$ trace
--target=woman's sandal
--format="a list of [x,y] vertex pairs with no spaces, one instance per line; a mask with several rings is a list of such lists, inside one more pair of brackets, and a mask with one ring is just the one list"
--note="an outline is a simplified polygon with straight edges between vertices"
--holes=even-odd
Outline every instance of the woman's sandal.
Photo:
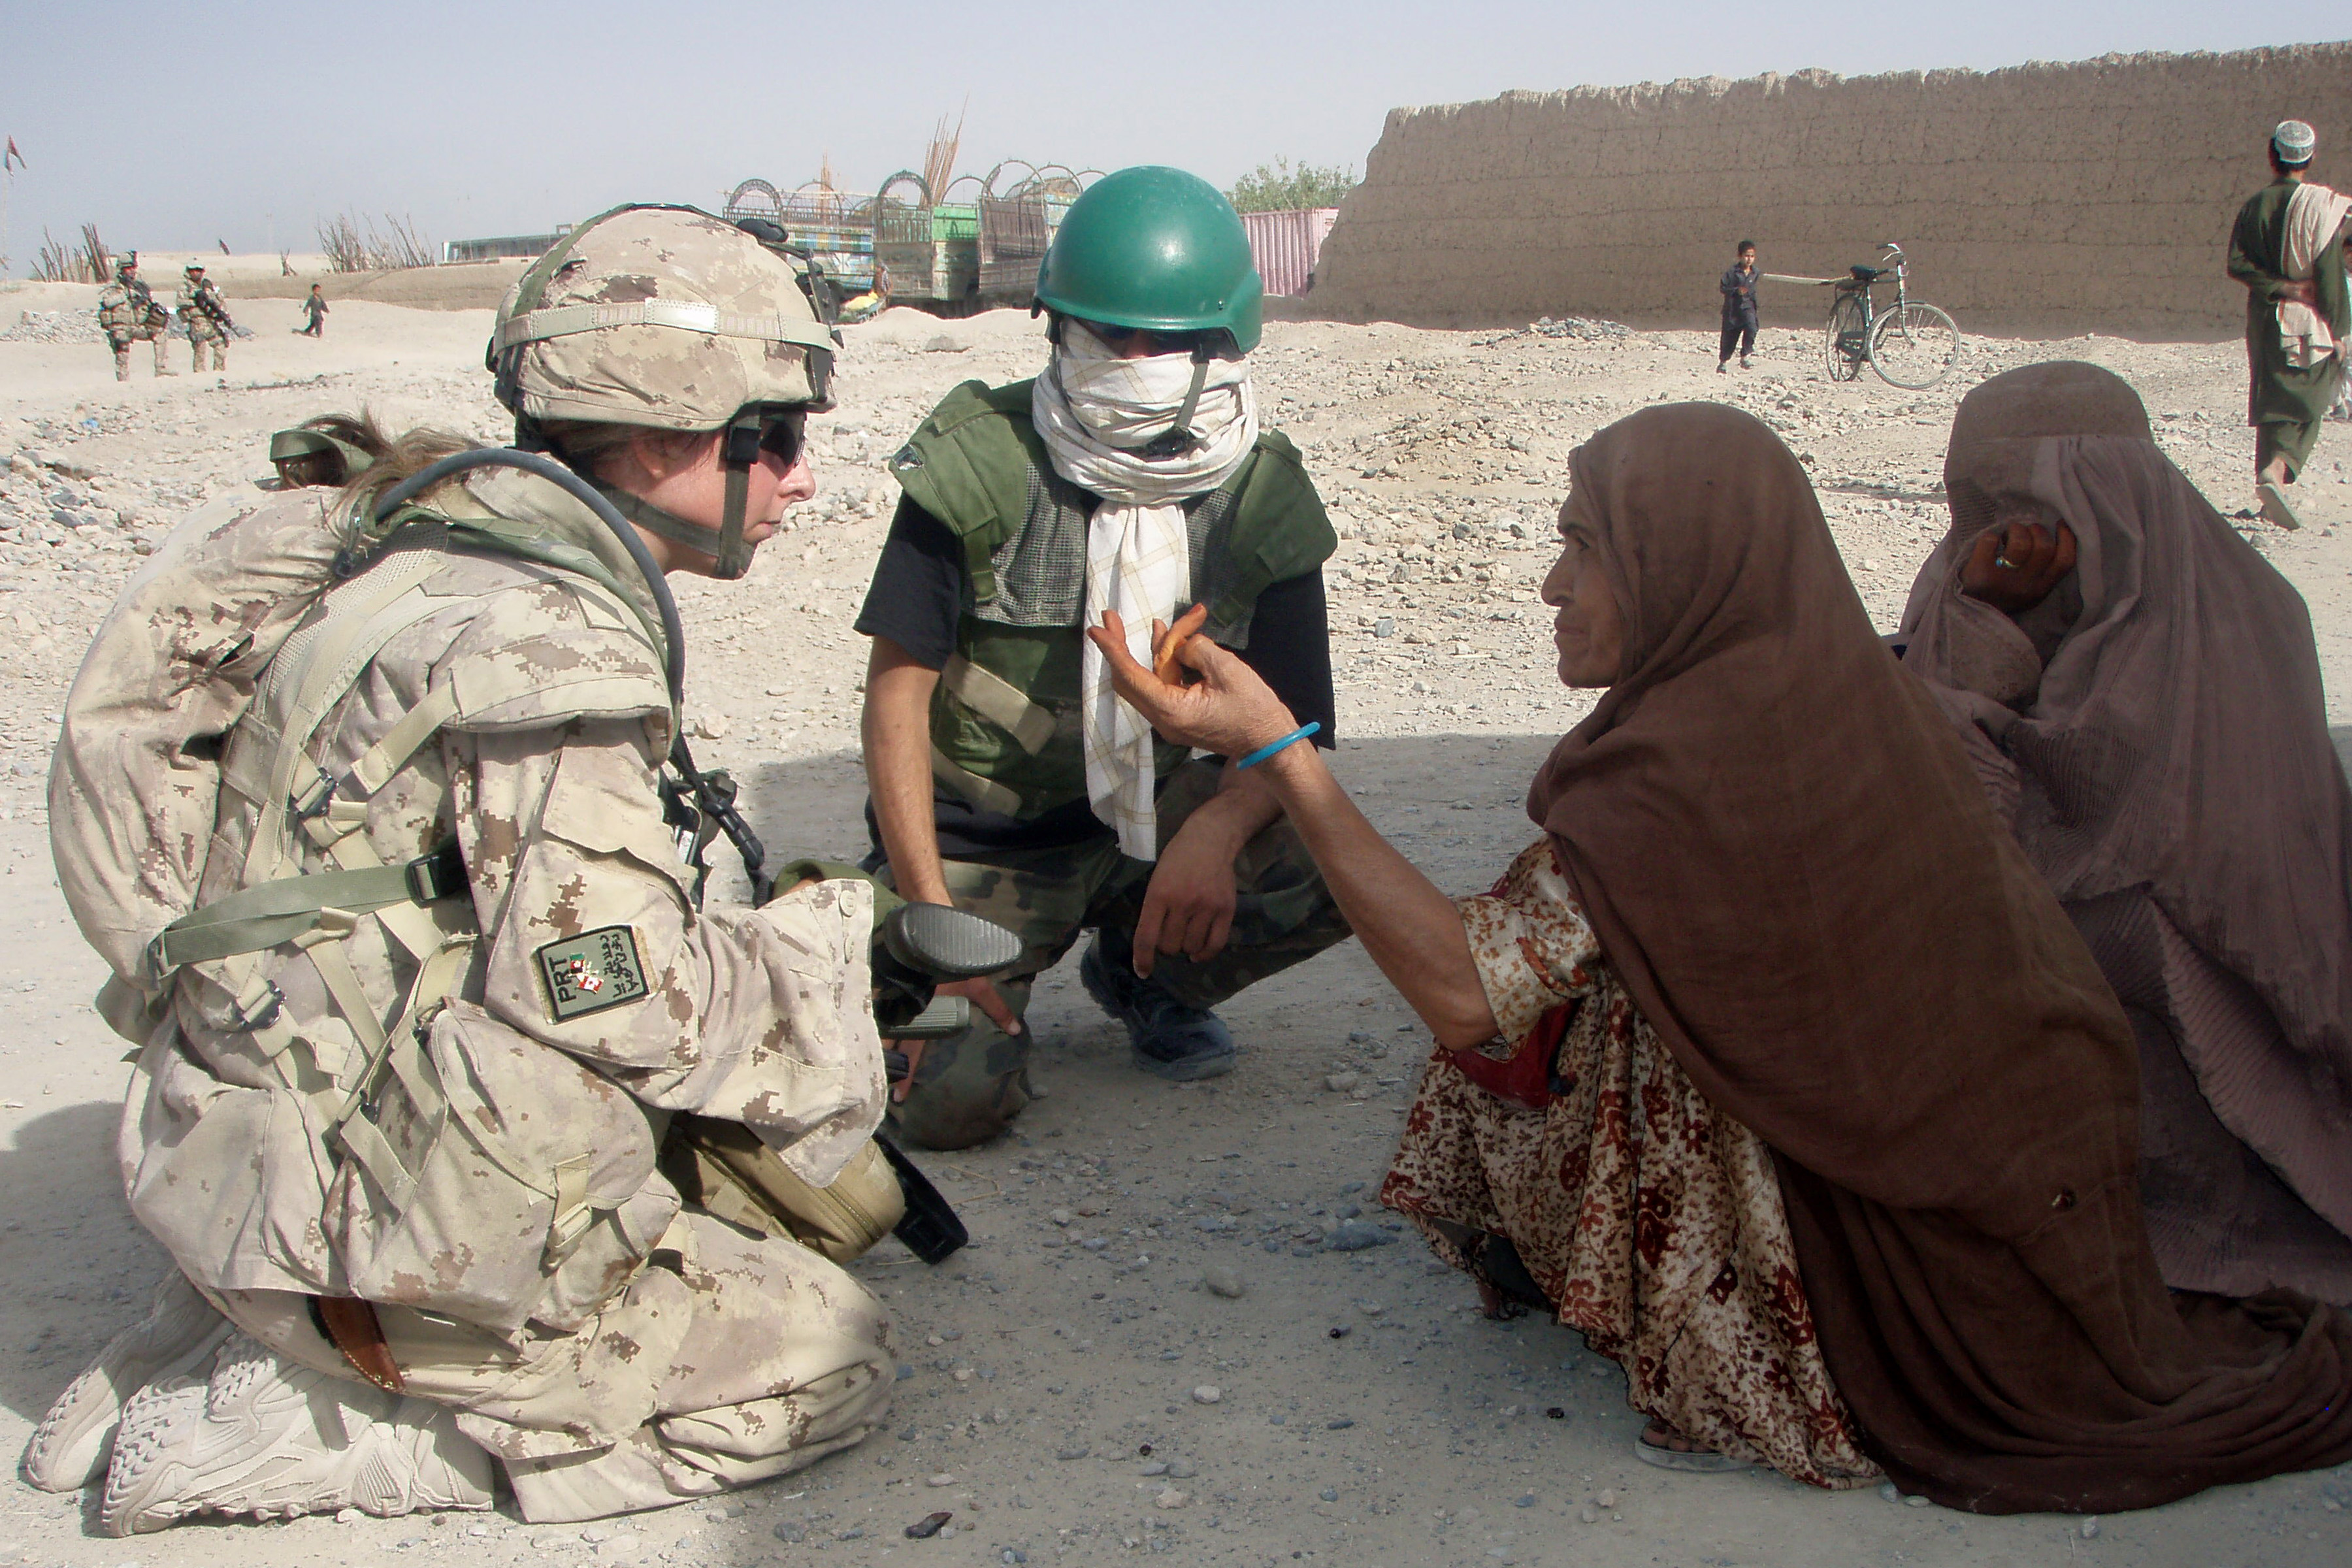
[[1753,1463],[1713,1450],[1680,1450],[1650,1440],[1653,1431],[1670,1436],[1677,1436],[1661,1424],[1654,1423],[1633,1439],[1633,1447],[1638,1459],[1657,1468],[1690,1473],[1714,1474],[1737,1472],[1756,1468]]

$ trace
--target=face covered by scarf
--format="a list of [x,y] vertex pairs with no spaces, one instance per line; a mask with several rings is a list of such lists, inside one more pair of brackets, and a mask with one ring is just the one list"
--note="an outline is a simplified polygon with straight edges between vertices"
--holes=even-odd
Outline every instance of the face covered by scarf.
[[[1213,491],[1235,475],[1254,448],[1258,432],[1255,397],[1245,361],[1212,360],[1202,366],[1188,353],[1121,360],[1092,332],[1075,321],[1064,321],[1052,365],[1035,380],[1031,417],[1061,476],[1102,499],[1089,521],[1085,622],[1098,626],[1106,609],[1121,614],[1133,656],[1148,664],[1150,623],[1173,620],[1191,595],[1190,539],[1183,500]],[[1122,852],[1139,860],[1156,859],[1158,846],[1152,738],[1150,725],[1115,692],[1101,652],[1088,640],[1082,652],[1082,717],[1087,789],[1096,816],[1116,829]],[[1201,387],[1184,427],[1193,439],[1164,456],[1146,452],[1175,430],[1198,374]]]

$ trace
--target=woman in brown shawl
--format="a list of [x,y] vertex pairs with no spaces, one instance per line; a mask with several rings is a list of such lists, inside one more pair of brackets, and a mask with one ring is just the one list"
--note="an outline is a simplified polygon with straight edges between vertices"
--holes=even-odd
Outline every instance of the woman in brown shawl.
[[1977,386],[1959,405],[1945,468],[1954,525],[1916,581],[1903,623],[1904,664],[1939,688],[2001,813],[2084,937],[2133,1026],[2142,1079],[2140,1191],[2162,1276],[2172,1287],[2241,1296],[2279,1285],[2340,1304],[2352,1303],[2352,795],[2328,734],[2318,658],[2303,598],[2203,498],[2153,442],[2141,400],[2116,375],[2085,363],[2055,363],[2012,371]]
[[[1609,689],[1537,777],[1529,809],[1547,835],[1486,900],[1449,900],[1375,834],[1307,747],[1287,746],[1263,765],[1369,952],[1438,1037],[1387,1194],[1455,1261],[1482,1269],[1488,1236],[1508,1240],[1563,1322],[1600,1325],[1597,1348],[1627,1358],[1633,1402],[1695,1439],[1832,1485],[1877,1463],[1904,1489],[1973,1511],[2113,1510],[2352,1457],[2352,1329],[2334,1310],[2281,1295],[2246,1303],[2167,1295],[2146,1241],[2137,1193],[2137,1074],[2129,1028],[2072,925],[1983,798],[1954,730],[1874,636],[1799,466],[1763,425],[1730,408],[1689,405],[1644,411],[1601,432],[1574,457],[1562,558],[1545,583],[1564,680]],[[1120,656],[1117,634],[1100,639],[1128,697],[1169,737],[1239,756],[1289,732],[1290,716],[1235,659],[1195,638],[1179,655],[1202,682],[1177,689]],[[1646,1324],[1654,1309],[1711,1343],[1683,1362]]]

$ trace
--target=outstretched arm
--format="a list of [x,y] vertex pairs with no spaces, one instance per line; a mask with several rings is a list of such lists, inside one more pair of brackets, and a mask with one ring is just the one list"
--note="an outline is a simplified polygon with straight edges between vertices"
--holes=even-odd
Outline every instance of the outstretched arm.
[[[1376,964],[1445,1047],[1457,1048],[1493,1039],[1498,1028],[1454,903],[1379,835],[1334,779],[1315,747],[1302,742],[1288,746],[1257,768],[1309,850],[1336,900]],[[1118,616],[1107,612],[1104,626],[1087,630],[1109,661],[1119,693],[1169,739],[1239,759],[1297,728],[1292,716],[1249,667],[1205,637],[1192,637],[1176,654],[1177,660],[1203,678],[1194,686],[1173,685],[1129,658]]]

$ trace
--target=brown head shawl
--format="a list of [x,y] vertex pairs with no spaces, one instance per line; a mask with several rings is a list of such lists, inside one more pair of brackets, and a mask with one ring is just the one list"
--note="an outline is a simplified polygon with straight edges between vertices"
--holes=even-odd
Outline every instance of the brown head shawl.
[[1763,425],[1721,405],[1647,410],[1602,431],[1575,455],[1565,524],[1588,531],[1613,582],[1626,624],[1625,673],[1545,764],[1529,798],[1633,998],[1702,1092],[1775,1147],[1811,1312],[1832,1372],[1879,1459],[1904,1488],[1978,1511],[2117,1510],[2352,1456],[2352,1329],[2326,1307],[2200,1305],[2193,1331],[2158,1279],[2136,1199],[2137,1070],[2126,1020],[2066,917],[1985,801],[1954,729],[1874,635],[1799,465]]
[[[2140,400],[2124,381],[2092,364],[2057,362],[2009,372],[1973,389],[1959,406],[1945,469],[1954,527],[1920,574],[1904,618],[1906,668],[1952,691],[1948,697],[2014,764],[2015,831],[2028,857],[2068,907],[2101,921],[2095,901],[2142,891],[2202,959],[2167,958],[2167,1028],[2213,1115],[2336,1231],[2352,1236],[2352,795],[2327,732],[2321,674],[2305,604],[2297,591],[2225,521],[2154,444]],[[2281,1279],[2339,1297],[2352,1243],[2336,1237],[2331,1269],[2281,1244],[2274,1257],[2241,1256],[2271,1235],[2263,1187],[2197,1167],[2183,1200],[2212,1211],[2163,1249],[2175,1279],[2212,1289]],[[2076,570],[2049,598],[2014,619],[1959,592],[1957,569],[1992,517],[1994,490],[2019,491],[2065,520],[2079,541]]]

